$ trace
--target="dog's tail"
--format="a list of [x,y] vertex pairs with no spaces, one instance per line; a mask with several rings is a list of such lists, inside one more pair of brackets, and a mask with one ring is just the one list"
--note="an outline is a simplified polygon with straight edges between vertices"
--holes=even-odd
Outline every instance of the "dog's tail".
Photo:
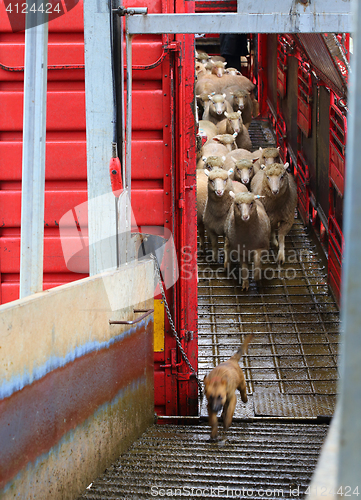
[[239,362],[243,354],[247,353],[248,345],[250,343],[254,336],[254,334],[251,334],[247,335],[242,345],[238,350],[231,358]]

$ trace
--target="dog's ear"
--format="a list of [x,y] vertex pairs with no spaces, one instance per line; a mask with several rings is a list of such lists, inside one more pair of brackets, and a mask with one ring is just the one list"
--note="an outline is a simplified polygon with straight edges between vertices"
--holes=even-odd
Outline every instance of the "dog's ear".
[[224,375],[221,379],[221,384],[223,385],[227,385],[227,377],[225,376]]

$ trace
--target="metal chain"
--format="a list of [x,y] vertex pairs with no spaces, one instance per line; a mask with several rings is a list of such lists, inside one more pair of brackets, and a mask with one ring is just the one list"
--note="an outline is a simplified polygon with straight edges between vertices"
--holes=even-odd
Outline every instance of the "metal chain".
[[198,377],[196,372],[190,362],[183,348],[179,337],[176,330],[166,298],[163,286],[159,267],[158,262],[156,258],[152,253],[150,256],[153,260],[155,264],[155,268],[162,297],[166,311],[169,323],[179,349],[185,362],[191,371],[194,375],[198,386],[201,400],[201,402],[203,398],[203,394],[202,385]]

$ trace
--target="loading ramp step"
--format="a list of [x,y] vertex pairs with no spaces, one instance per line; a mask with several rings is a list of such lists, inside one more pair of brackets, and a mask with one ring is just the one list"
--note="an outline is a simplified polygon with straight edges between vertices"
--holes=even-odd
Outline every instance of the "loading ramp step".
[[125,499],[130,500],[160,498],[168,499],[197,498],[210,499],[251,498],[256,500],[273,499],[304,498],[318,458],[319,451],[327,432],[328,425],[284,423],[243,422],[234,424],[227,432],[226,438],[215,443],[209,441],[209,427],[205,425],[155,425],[150,427],[104,474],[88,487],[79,500]]

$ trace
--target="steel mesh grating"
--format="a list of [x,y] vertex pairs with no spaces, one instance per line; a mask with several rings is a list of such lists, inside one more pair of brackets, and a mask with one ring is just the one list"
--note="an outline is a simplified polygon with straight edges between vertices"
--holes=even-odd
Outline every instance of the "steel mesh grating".
[[277,424],[261,423],[235,423],[227,433],[227,440],[216,443],[209,442],[209,429],[207,425],[189,426],[152,426],[134,443],[132,447],[86,490],[80,498],[84,500],[121,499],[148,499],[152,498],[177,499],[185,497],[192,498],[242,498],[251,497],[255,499],[303,497],[307,489],[313,471],[316,464],[319,451],[327,431],[326,425]]

